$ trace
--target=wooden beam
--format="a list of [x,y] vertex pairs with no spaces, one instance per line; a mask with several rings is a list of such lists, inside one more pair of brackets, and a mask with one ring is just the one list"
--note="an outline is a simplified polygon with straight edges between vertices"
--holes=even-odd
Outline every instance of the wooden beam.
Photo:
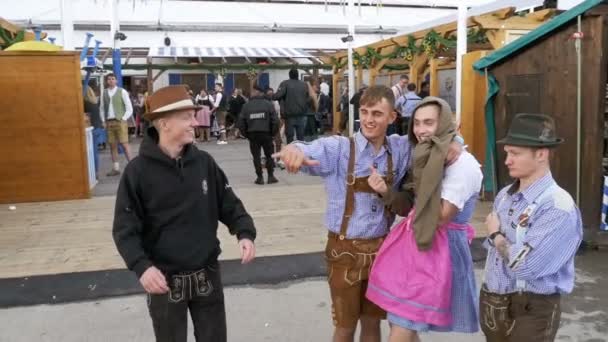
[[243,56],[244,58],[248,63],[252,63],[249,57],[247,56]]
[[126,58],[124,65],[127,65],[131,57],[133,50],[133,48],[129,48]]
[[503,20],[508,18],[512,16],[515,12],[516,8],[514,7],[508,7],[497,11],[492,14],[495,17]]
[[285,58],[291,62],[291,63],[295,65],[299,65],[300,63],[298,61],[291,57],[289,57]]
[[[0,18],[0,28],[4,29],[15,35],[21,30],[25,30],[24,41],[35,40],[35,33],[31,32],[20,26],[6,20],[2,18]],[[46,38],[47,34],[46,32],[42,32],[41,35],[41,39],[42,39]]]
[[414,59],[410,64],[410,82],[414,84],[419,87],[421,77],[424,72],[429,60],[428,56],[424,54],[414,57]]
[[376,84],[376,80],[378,73],[379,73],[377,69],[373,68],[371,69],[369,69],[369,85],[371,86]]
[[476,23],[482,28],[488,30],[505,30],[509,29],[530,30],[537,28],[540,24],[536,19],[528,17],[524,17],[516,16],[503,20],[499,19],[495,17],[481,16],[476,16],[471,19]]
[[554,9],[544,9],[542,10],[533,12],[526,15],[527,18],[530,18],[535,20],[539,22],[543,22],[554,16],[556,14],[556,10]]
[[456,67],[456,63],[455,61],[447,60],[440,60],[440,62],[438,64],[437,70],[455,69]]
[[505,45],[506,38],[506,34],[505,30],[491,30],[493,31],[488,31],[486,32],[486,36],[494,49],[498,49]]
[[308,57],[308,59],[312,62],[314,63],[312,64],[321,64],[320,62],[313,57]]
[[340,132],[339,126],[342,113],[341,114],[340,109],[341,89],[338,89],[338,81],[337,68],[334,69],[332,80],[332,87],[333,91],[332,96],[333,101],[332,102],[332,114],[333,112],[332,123],[333,133],[336,134]]
[[[382,60],[376,59],[378,58],[373,58],[370,64],[369,69],[371,69],[375,68],[376,64],[380,62]],[[382,54],[382,50],[383,52],[384,48],[377,48],[379,49],[375,49],[377,54]]]
[[431,96],[438,96],[440,87],[438,81],[438,64],[439,60],[437,59],[432,59],[430,62],[430,91],[429,91]]
[[197,56],[199,64],[202,64],[203,63],[202,58],[201,56]]
[[322,56],[318,58],[322,61],[322,62],[326,64],[330,64],[331,62],[331,57],[329,56]]
[[268,61],[272,64],[275,64],[276,62],[273,58],[269,57],[266,57]]
[[222,64],[227,64],[228,63],[225,57],[223,56],[221,56]]
[[[375,84],[377,76],[379,75],[382,69],[390,60],[388,59],[383,59],[375,64],[370,70],[370,78],[369,83],[370,81],[370,86]],[[397,43],[393,51],[396,50],[399,46]],[[383,52],[382,51],[381,49],[379,53]]]

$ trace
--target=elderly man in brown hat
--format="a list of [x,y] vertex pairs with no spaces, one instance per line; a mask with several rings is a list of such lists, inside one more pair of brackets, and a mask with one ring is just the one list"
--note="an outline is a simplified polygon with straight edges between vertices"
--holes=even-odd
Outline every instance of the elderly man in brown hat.
[[135,272],[148,296],[148,305],[157,342],[187,342],[187,313],[189,309],[194,326],[196,341],[226,342],[227,338],[223,290],[217,258],[221,252],[217,235],[218,221],[224,223],[232,234],[237,236],[243,264],[254,260],[256,230],[252,219],[239,199],[232,190],[224,173],[211,156],[194,145],[195,107],[185,85],[164,87],[146,99],[148,112],[143,116],[153,124],[147,131],[138,156],[128,164],[121,179],[116,199],[113,235],[116,245],[128,268]]
[[556,136],[554,120],[549,116],[538,114],[518,114],[513,120],[506,137],[497,143],[503,145],[506,156],[505,164],[514,183],[501,190],[495,199],[493,211],[487,218],[488,237],[486,246],[488,250],[484,283],[481,290],[480,303],[481,327],[488,342],[503,342],[516,341],[521,342],[554,341],[559,326],[561,311],[561,296],[572,292],[575,276],[574,257],[582,239],[582,224],[579,210],[569,193],[558,185],[552,176],[550,168],[551,151],[564,141]]

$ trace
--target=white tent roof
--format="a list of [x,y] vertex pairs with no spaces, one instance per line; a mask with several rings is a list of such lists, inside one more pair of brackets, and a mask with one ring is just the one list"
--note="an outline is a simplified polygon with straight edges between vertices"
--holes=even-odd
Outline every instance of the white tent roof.
[[313,55],[301,49],[293,48],[254,47],[166,47],[161,47],[150,48],[148,57],[253,57],[304,58],[313,58]]
[[[121,29],[128,37],[120,46],[137,48],[161,45],[165,36],[169,35],[174,45],[190,47],[202,46],[221,47],[261,47],[342,49],[347,47],[339,39],[346,34],[347,18],[342,0],[327,0],[330,5],[324,6],[325,0],[268,0],[264,2],[212,1],[120,0],[118,9]],[[541,0],[356,0],[354,4],[366,5],[356,9],[356,28],[355,45],[360,46],[399,34],[418,30],[421,26],[430,27],[445,21],[453,21],[456,15],[456,5],[464,1],[472,7],[472,14],[480,8],[501,8],[513,5],[521,9],[542,4]],[[83,46],[85,32],[95,33],[95,38],[102,41],[105,47],[111,45],[110,24],[110,0],[63,0],[68,2],[75,27],[71,46]],[[61,15],[58,0],[19,0],[3,8],[2,17],[22,25],[40,25],[50,36],[58,38],[56,43],[63,44],[60,29]]]

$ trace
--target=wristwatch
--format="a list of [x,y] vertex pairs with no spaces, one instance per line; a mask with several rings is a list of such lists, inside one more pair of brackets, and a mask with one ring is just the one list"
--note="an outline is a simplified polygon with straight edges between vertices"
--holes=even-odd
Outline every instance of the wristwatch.
[[488,236],[488,240],[490,244],[490,245],[494,246],[494,242],[495,238],[499,235],[502,235],[504,239],[505,238],[505,234],[500,231],[496,231]]

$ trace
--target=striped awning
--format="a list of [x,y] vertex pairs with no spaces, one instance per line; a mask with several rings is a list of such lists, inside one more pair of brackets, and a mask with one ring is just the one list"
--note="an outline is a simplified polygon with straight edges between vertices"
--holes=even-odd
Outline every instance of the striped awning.
[[314,56],[302,49],[294,48],[276,48],[254,47],[155,47],[149,49],[148,57],[207,57],[205,58],[214,57],[218,58],[223,57],[253,57],[294,58],[308,58]]

